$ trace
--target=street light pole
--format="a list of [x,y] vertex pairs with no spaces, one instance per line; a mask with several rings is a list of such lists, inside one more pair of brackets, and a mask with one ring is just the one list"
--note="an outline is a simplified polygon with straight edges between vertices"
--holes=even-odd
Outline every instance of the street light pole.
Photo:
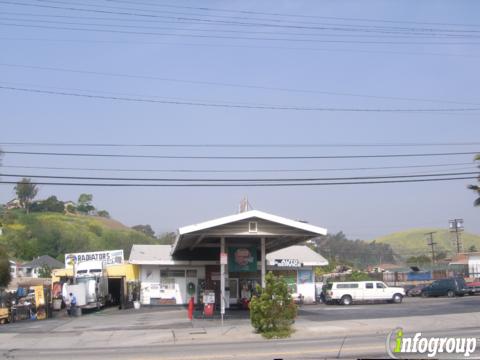
[[454,220],[449,220],[449,229],[451,232],[455,232],[456,237],[457,253],[460,253],[462,248],[461,243],[460,235],[459,233],[464,230],[463,219],[452,219]]

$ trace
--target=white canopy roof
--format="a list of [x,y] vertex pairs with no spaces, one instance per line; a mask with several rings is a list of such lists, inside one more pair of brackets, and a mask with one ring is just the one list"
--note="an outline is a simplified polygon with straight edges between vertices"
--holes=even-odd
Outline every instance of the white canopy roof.
[[289,219],[257,210],[251,210],[249,211],[243,212],[236,214],[219,218],[204,222],[179,228],[178,232],[181,235],[222,225],[251,218],[257,218],[281,224],[321,235],[327,235],[327,229],[319,227],[303,222]]
[[[233,239],[255,239],[265,238],[267,253],[282,248],[292,245],[298,244],[315,237],[327,234],[327,229],[312,225],[305,222],[290,219],[257,210],[252,210],[207,221],[179,228],[177,238],[171,252],[176,253],[181,250],[189,249],[191,251],[196,247],[201,246],[206,243],[218,242],[220,238]],[[249,226],[250,222],[256,222],[253,232]]]
[[305,266],[323,266],[328,265],[328,261],[318,253],[311,249],[305,245],[296,245],[278,250],[267,254],[266,258],[269,265],[274,265],[276,260],[288,259],[297,260]]

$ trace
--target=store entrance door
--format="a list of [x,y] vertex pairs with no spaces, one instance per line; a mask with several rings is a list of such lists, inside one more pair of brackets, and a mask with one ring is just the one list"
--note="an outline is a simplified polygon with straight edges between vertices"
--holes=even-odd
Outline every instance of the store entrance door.
[[228,282],[229,288],[229,295],[230,293],[229,299],[229,303],[232,304],[238,304],[239,300],[239,282],[238,278],[229,278]]

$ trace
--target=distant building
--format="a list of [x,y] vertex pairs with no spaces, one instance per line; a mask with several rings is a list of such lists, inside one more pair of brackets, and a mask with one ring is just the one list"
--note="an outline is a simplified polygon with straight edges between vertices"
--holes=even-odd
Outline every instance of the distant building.
[[20,270],[21,275],[25,277],[29,277],[38,278],[41,270],[46,267],[53,270],[54,269],[64,268],[64,264],[61,262],[53,258],[48,255],[44,255],[35,259],[30,262],[21,265]]
[[10,266],[10,274],[12,279],[17,277],[18,275],[18,270],[17,263],[15,261],[11,260],[9,260]]
[[467,253],[460,253],[454,256],[449,264],[449,269],[453,271],[458,274],[461,274],[465,276],[476,278],[480,278],[480,252],[471,252]]
[[20,201],[17,199],[13,199],[11,200],[5,204],[5,209],[8,210],[13,209],[17,209],[22,208]]

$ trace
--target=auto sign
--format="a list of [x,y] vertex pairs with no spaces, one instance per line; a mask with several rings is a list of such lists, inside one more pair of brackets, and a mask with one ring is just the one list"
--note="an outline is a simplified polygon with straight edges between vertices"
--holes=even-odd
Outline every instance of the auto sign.
[[280,267],[301,267],[301,265],[302,265],[298,259],[275,259],[274,261],[274,265]]

